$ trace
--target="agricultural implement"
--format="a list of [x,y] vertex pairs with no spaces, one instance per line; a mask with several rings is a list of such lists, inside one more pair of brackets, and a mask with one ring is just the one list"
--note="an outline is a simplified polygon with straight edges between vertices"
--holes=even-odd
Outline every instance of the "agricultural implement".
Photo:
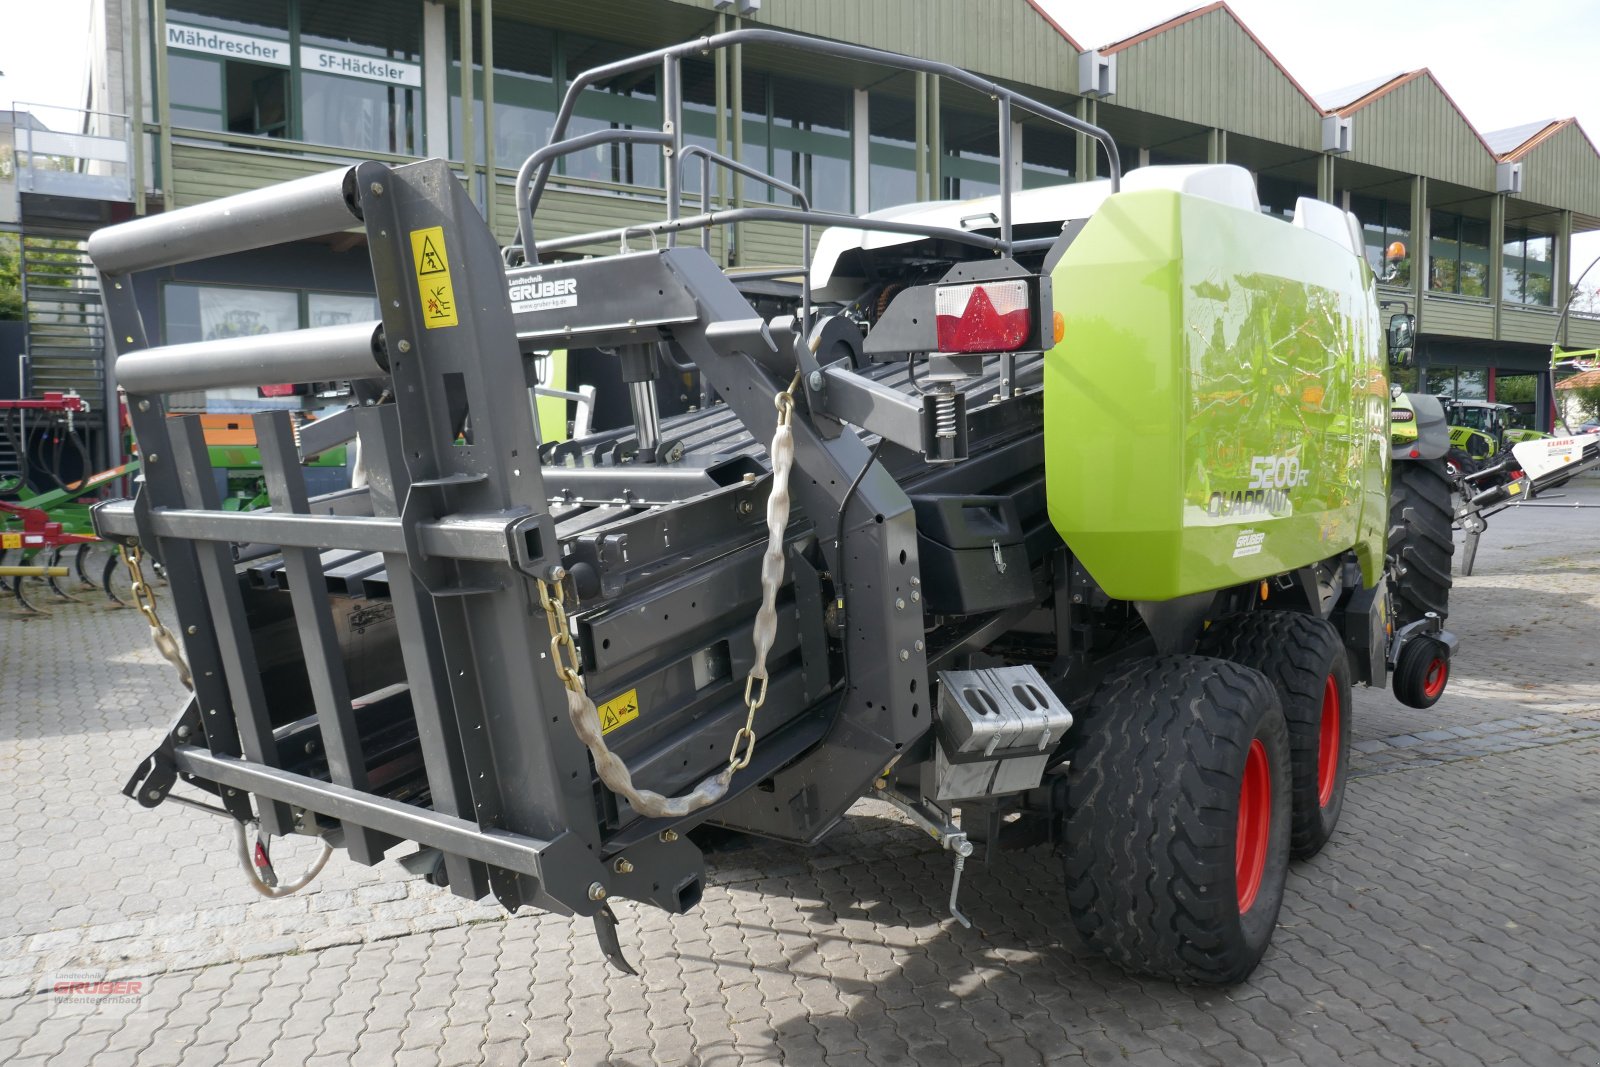
[[[620,61],[579,75],[516,185],[522,239],[502,251],[445,161],[353,167],[99,231],[89,242],[121,348],[116,366],[146,463],[139,497],[95,508],[99,532],[164,562],[193,694],[125,788],[144,807],[199,795],[233,821],[242,856],[294,832],[371,865],[390,855],[454,894],[593,917],[608,960],[626,971],[613,899],[684,912],[700,900],[706,826],[814,845],[864,796],[890,803],[951,856],[950,913],[960,922],[959,880],[976,841],[1057,848],[1064,860],[1064,914],[1085,941],[1129,969],[1186,980],[1233,983],[1251,972],[1272,935],[1291,859],[1316,854],[1335,829],[1348,771],[1352,683],[1385,686],[1419,706],[1438,700],[1449,678],[1449,489],[1431,431],[1397,463],[1391,512],[1388,384],[1374,283],[1351,215],[1302,199],[1292,224],[1260,214],[1251,177],[1235,166],[1122,169],[1108,133],[1008,88],[941,63],[750,28]],[[1009,138],[1000,137],[1000,196],[855,218],[811,210],[799,189],[683,140],[681,61],[743,42],[935,74],[995,99],[1001,132],[1024,110],[1102,146],[1110,178],[1055,189],[1015,190]],[[364,227],[382,321],[152,349],[127,280],[138,272],[352,228]],[[167,393],[332,378],[351,381],[352,406],[293,435],[284,411],[253,416],[269,510],[225,510],[197,417],[166,417]],[[572,237],[539,238],[536,212],[556,158],[616,141],[660,147],[666,160],[665,219]],[[534,411],[541,356],[555,348],[605,356],[629,402],[629,425],[542,441]],[[775,279],[731,276],[689,235],[755,219],[801,226],[808,263]],[[565,134],[584,87],[638,71],[658,75],[664,127]],[[798,207],[695,208],[681,193],[690,157],[781,189]],[[349,440],[365,477],[343,492],[310,494],[301,462],[331,441]],[[696,377],[705,407],[663,417],[657,395],[663,367]],[[595,259],[562,258],[603,243],[621,250]]]
[[[70,481],[63,480],[60,463],[65,441],[78,441],[81,460],[88,460],[72,421],[89,410],[87,402],[77,393],[48,393],[37,399],[0,401],[0,418],[22,464],[19,474],[0,481],[0,500],[0,580],[8,581],[11,594],[25,614],[42,614],[29,599],[27,582],[42,578],[57,597],[75,601],[82,592],[99,587],[115,603],[120,589],[113,579],[118,560],[115,550],[96,554],[93,549],[102,542],[93,532],[90,509],[93,499],[138,471],[137,461]],[[57,437],[56,461],[45,474],[57,487],[38,493],[30,485],[28,435],[21,430],[26,413],[40,413],[58,424],[49,428]],[[59,580],[70,579],[65,588]]]

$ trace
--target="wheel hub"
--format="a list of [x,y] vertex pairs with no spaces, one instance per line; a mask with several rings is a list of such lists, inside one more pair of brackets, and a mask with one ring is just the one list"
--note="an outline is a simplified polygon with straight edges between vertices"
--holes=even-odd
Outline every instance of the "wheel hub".
[[1258,738],[1251,741],[1241,781],[1236,842],[1236,882],[1240,915],[1249,912],[1257,897],[1263,881],[1270,835],[1272,791],[1269,762],[1264,746]]
[[1431,699],[1438,696],[1444,690],[1448,677],[1449,669],[1447,660],[1436,656],[1430,663],[1425,676],[1423,689],[1425,696]]
[[1325,681],[1319,733],[1318,776],[1318,798],[1320,807],[1326,808],[1332,800],[1337,779],[1342,731],[1342,711],[1339,689],[1335,677],[1330,672]]

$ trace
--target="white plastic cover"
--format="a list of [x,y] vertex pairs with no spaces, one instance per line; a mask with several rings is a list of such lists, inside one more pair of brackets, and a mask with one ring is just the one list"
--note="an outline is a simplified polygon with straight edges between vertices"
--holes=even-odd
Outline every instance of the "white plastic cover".
[[1361,228],[1354,215],[1339,208],[1331,203],[1307,197],[1299,197],[1296,202],[1293,225],[1325,237],[1356,255],[1362,255]]
[[[1211,199],[1254,212],[1260,209],[1251,173],[1233,164],[1138,167],[1123,177],[1123,192],[1162,188]],[[889,248],[925,240],[921,236],[867,231],[850,227],[833,227],[821,234],[812,263],[813,298],[824,302],[854,299],[865,287],[865,279],[836,275],[840,258],[849,251]],[[1014,229],[1048,223],[1060,224],[1090,217],[1111,193],[1109,179],[1015,191],[1012,196],[1012,221]],[[999,195],[963,201],[936,201],[901,205],[872,212],[863,217],[993,233],[998,230]]]
[[1600,435],[1591,434],[1524,441],[1511,446],[1513,454],[1527,476],[1533,479],[1538,479],[1576,462],[1589,444],[1600,440]]

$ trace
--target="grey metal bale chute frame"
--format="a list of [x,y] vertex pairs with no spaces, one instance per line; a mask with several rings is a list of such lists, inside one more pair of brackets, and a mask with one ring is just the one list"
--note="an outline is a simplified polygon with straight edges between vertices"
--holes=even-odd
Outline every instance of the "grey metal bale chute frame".
[[[92,240],[146,478],[137,500],[98,507],[98,530],[161,558],[195,686],[193,699],[127,788],[146,807],[161,803],[180,779],[214,792],[228,814],[272,833],[320,833],[370,865],[407,841],[422,846],[418,866],[462,896],[610,918],[604,900],[616,894],[682,912],[698,900],[703,858],[683,832],[702,821],[809,844],[874,788],[932,826],[961,857],[969,850],[917,783],[947,763],[980,794],[1033,785],[1070,717],[1029,668],[960,673],[966,697],[941,700],[935,681],[1083,576],[1062,564],[1044,510],[1040,349],[955,363],[928,389],[910,363],[934,350],[931,314],[887,351],[843,316],[820,314],[803,295],[793,314],[765,319],[701,246],[678,244],[678,233],[757,218],[918,234],[975,250],[950,278],[1030,277],[1047,324],[1049,285],[1012,258],[1052,243],[1012,240],[1008,138],[1001,136],[1001,207],[994,236],[813,212],[794,188],[800,209],[750,208],[682,215],[681,169],[691,157],[751,174],[730,159],[682,144],[680,59],[737,43],[776,45],[941,75],[994,97],[1002,132],[1018,106],[1100,141],[1119,175],[1115,145],[1103,131],[996,84],[942,64],[765,30],[740,30],[598,68],[574,80],[557,118],[553,144],[531,157],[517,182],[524,264],[506,270],[501,250],[445,161],[354,167],[112,228]],[[130,284],[137,272],[351,229],[364,228],[383,317],[376,323],[151,349]],[[588,689],[600,701],[631,693],[636,720],[609,742],[641,785],[675,796],[726,762],[729,741],[742,721],[770,481],[762,449],[777,421],[774,396],[796,382],[795,464],[779,627],[755,754],[719,802],[679,821],[642,817],[596,780],[589,754],[567,720],[537,582],[567,589]],[[310,379],[352,381],[353,407],[296,435],[281,411],[255,416],[271,510],[223,512],[197,417],[168,417],[167,392]],[[555,157],[609,140],[658,144],[668,157],[665,220],[537,243],[532,219]],[[630,389],[633,431],[544,445],[528,397],[534,351],[575,345],[615,351]],[[605,76],[655,66],[661,69],[664,129],[563,136],[578,93]],[[665,420],[655,411],[656,346],[671,344],[721,402]],[[367,484],[331,496],[308,497],[300,459],[354,437]],[[992,705],[1016,730],[974,734],[936,759],[938,715],[981,715]],[[665,246],[577,262],[541,263],[541,254],[631,236],[665,237]],[[923,555],[936,550],[953,589],[925,599]],[[444,288],[426,279],[417,235],[436,234]],[[1020,696],[984,701],[983,686],[1012,686]]]

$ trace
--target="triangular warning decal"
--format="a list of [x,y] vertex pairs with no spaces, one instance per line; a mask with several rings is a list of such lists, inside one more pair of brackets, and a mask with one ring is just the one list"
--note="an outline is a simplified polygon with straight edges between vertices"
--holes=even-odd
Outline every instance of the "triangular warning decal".
[[423,275],[446,272],[448,268],[444,260],[435,247],[431,237],[424,237],[419,258],[418,269],[418,274]]

